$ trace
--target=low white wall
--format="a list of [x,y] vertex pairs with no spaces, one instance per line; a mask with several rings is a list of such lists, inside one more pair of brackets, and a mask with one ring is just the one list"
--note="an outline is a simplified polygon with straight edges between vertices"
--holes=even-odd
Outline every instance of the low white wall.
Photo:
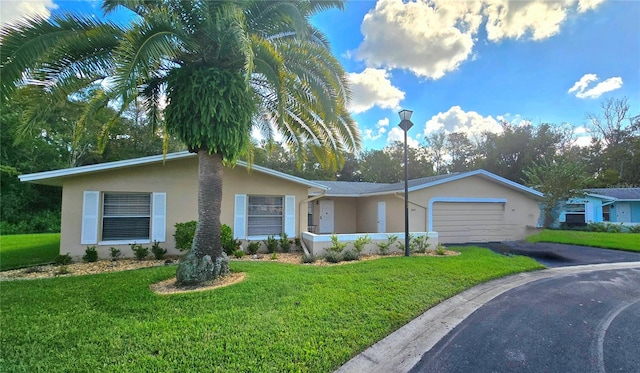
[[[347,243],[345,250],[352,250],[354,241],[360,237],[367,235],[371,239],[371,243],[366,244],[362,252],[364,254],[376,254],[379,252],[377,243],[388,241],[388,236],[393,235],[397,236],[398,240],[397,244],[391,247],[389,253],[403,251],[398,246],[398,244],[404,245],[405,240],[405,236],[404,232],[393,233],[372,233],[350,234],[337,234],[340,243]],[[332,234],[316,234],[308,232],[303,232],[302,238],[310,253],[314,255],[322,255],[326,254],[326,248],[332,246],[331,238]],[[412,237],[428,236],[429,249],[435,249],[438,245],[438,232],[409,232]]]

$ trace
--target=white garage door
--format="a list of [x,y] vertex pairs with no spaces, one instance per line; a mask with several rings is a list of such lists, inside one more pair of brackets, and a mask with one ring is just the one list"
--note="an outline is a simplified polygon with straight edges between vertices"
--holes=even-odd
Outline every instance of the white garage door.
[[438,202],[433,204],[433,230],[438,232],[439,242],[448,243],[488,242],[514,239],[514,233],[513,227],[505,222],[504,213],[505,203],[487,202]]

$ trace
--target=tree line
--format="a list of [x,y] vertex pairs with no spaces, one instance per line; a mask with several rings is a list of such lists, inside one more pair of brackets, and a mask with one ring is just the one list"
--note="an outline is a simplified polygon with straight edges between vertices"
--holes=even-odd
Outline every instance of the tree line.
[[[502,123],[503,131],[472,136],[462,132],[435,132],[425,137],[419,147],[408,147],[408,173],[410,180],[445,173],[470,171],[481,168],[510,180],[536,188],[556,198],[563,199],[574,189],[640,185],[640,115],[631,115],[627,98],[605,100],[601,103],[599,112],[586,114],[587,124],[593,140],[588,146],[577,146],[571,125],[546,124],[539,125]],[[1,234],[58,231],[60,222],[61,188],[20,183],[17,175],[161,154],[166,144],[168,152],[188,149],[178,140],[170,136],[165,144],[162,129],[154,127],[135,104],[105,127],[115,114],[112,109],[104,108],[80,129],[75,125],[97,91],[89,91],[65,102],[45,101],[35,111],[39,114],[34,117],[32,104],[26,90],[3,106],[1,114],[0,163],[2,193],[0,197],[0,230]],[[306,151],[294,154],[281,142],[253,140],[250,156],[244,158],[252,163],[311,180],[331,180],[394,183],[404,180],[404,144],[398,141],[382,149],[365,150],[357,154],[341,153],[335,162],[327,162],[322,153],[308,145]]]

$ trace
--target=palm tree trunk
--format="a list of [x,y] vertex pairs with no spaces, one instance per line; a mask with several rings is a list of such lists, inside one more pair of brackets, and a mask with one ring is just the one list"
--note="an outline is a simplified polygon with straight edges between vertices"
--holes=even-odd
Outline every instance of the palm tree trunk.
[[190,252],[180,261],[176,274],[177,285],[199,285],[212,280],[219,276],[226,275],[229,271],[229,260],[222,250],[220,236],[220,221],[222,194],[222,184],[223,170],[222,155],[215,153],[211,154],[206,150],[199,150],[197,154],[199,167],[198,196],[198,223]]
[[192,246],[193,253],[199,258],[208,255],[214,260],[222,255],[222,251],[220,237],[220,222],[222,195],[223,165],[221,155],[216,153],[211,154],[206,150],[199,150],[197,154],[198,158],[198,223]]

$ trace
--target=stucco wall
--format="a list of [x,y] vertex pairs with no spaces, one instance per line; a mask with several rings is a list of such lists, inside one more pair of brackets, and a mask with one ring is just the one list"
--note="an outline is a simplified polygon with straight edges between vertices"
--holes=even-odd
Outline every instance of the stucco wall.
[[[83,191],[118,192],[166,192],[166,242],[160,244],[172,254],[178,254],[173,237],[175,223],[197,220],[197,157],[168,161],[164,165],[160,163],[121,169],[66,178],[63,187],[61,240],[60,253],[69,253],[75,257],[83,256],[87,245],[80,245],[83,196]],[[301,202],[307,198],[307,186],[299,184],[254,171],[249,174],[246,168],[238,166],[234,168],[225,168],[223,182],[223,196],[221,221],[233,228],[234,216],[234,194],[279,195],[296,195],[296,218],[302,216],[297,227],[297,235],[306,230],[307,204]],[[128,245],[116,245],[126,257],[133,254]],[[98,246],[100,257],[109,257],[109,246]]]

